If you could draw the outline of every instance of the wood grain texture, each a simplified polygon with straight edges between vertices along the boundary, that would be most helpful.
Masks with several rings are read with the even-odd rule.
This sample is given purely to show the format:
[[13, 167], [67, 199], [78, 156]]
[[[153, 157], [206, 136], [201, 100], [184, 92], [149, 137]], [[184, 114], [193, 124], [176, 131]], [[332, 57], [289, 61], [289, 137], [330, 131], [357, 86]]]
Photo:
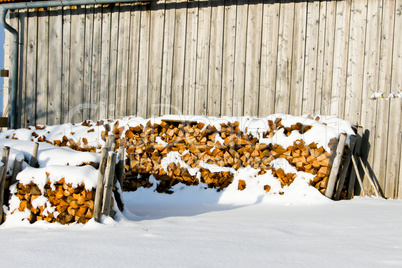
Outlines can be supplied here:
[[49, 89], [47, 95], [48, 93], [47, 114], [47, 123], [50, 125], [60, 124], [62, 119], [61, 117], [62, 109], [61, 111], [62, 91], [62, 64], [63, 60], [62, 45], [62, 8], [49, 8], [49, 52], [49, 70], [52, 70], [52, 74], [48, 76], [48, 85]]
[[[37, 68], [27, 68], [26, 81], [25, 87], [26, 87], [26, 124], [29, 125], [36, 125], [36, 107], [37, 103], [36, 99], [37, 81]], [[28, 48], [26, 53], [27, 60], [26, 62], [27, 66], [36, 66], [37, 62], [37, 36], [38, 30], [37, 23], [38, 19], [36, 10], [29, 10], [28, 27], [28, 40], [27, 38]], [[65, 107], [67, 112], [68, 108], [69, 107]]]
[[258, 113], [260, 117], [267, 116], [274, 113], [276, 81], [276, 70], [277, 52], [278, 42], [279, 20], [280, 3], [276, 1], [264, 2], [264, 8], [262, 32], [261, 51], [261, 63], [260, 84], [259, 111]]
[[164, 28], [164, 18], [165, 12], [164, 5], [164, 1], [160, 1], [157, 3], [151, 3], [151, 8], [155, 8], [157, 7], [156, 11], [151, 13], [150, 32], [150, 44], [149, 65], [148, 88], [148, 99], [147, 116], [155, 117], [160, 115], [160, 107], [161, 89], [162, 77], [163, 55], [163, 36], [161, 32]]
[[198, 15], [198, 2], [189, 2], [187, 6], [187, 20], [186, 43], [185, 66], [184, 80], [183, 99], [183, 114], [190, 115], [195, 113], [195, 105], [196, 101], [195, 97], [196, 91], [196, 84], [197, 62], [197, 55]]
[[247, 37], [248, 8], [248, 0], [240, 0], [237, 9], [236, 39], [235, 56], [235, 68], [234, 81], [233, 104], [233, 116], [239, 116], [243, 115], [244, 109], [245, 80], [246, 53]]
[[247, 30], [246, 60], [245, 84], [244, 107], [244, 115], [254, 116], [258, 116], [259, 90], [260, 76], [261, 54], [261, 39], [262, 35], [261, 33], [262, 27], [263, 3], [258, 3], [256, 4], [250, 4], [249, 7]]
[[223, 38], [224, 12], [224, 5], [220, 5], [217, 7], [212, 9], [211, 16], [210, 39], [209, 61], [208, 72], [208, 89], [207, 116], [220, 116], [221, 95], [222, 91], [221, 89], [222, 85], [222, 60]]
[[280, 18], [279, 33], [278, 46], [277, 69], [276, 89], [275, 102], [275, 113], [289, 113], [289, 101], [291, 80], [292, 66], [292, 53], [293, 45], [292, 47], [293, 37], [294, 4], [293, 2], [285, 3], [282, 2], [280, 9]]
[[209, 3], [201, 2], [199, 4], [198, 30], [197, 51], [197, 67], [196, 82], [197, 84], [195, 97], [197, 101], [195, 104], [195, 115], [207, 115], [207, 103], [208, 81], [208, 71], [209, 57], [210, 37], [211, 7], [207, 4]]
[[234, 78], [235, 49], [236, 39], [236, 11], [237, 7], [234, 5], [236, 1], [230, 0], [226, 2], [224, 18], [224, 34], [222, 64], [222, 85], [221, 102], [220, 106], [221, 110], [220, 112], [222, 116], [231, 115], [233, 110], [233, 100]]
[[306, 46], [306, 40], [307, 6], [307, 2], [302, 1], [295, 3], [295, 16], [293, 33], [294, 37], [293, 38], [292, 73], [290, 91], [290, 96], [289, 113], [297, 115], [301, 115], [304, 102], [303, 101], [304, 78]]

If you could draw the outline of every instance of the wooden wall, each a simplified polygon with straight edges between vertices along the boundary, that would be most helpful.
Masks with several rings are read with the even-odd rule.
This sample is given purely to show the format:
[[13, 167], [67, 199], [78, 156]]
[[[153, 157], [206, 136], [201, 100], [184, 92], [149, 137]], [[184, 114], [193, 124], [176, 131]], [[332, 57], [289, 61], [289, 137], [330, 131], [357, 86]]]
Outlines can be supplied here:
[[[273, 113], [337, 115], [363, 127], [364, 137], [362, 152], [386, 197], [402, 198], [402, 164], [401, 99], [369, 99], [372, 93], [378, 91], [387, 94], [402, 91], [402, 0], [284, 1], [266, 0], [161, 1], [145, 5], [120, 5], [55, 8], [44, 10], [22, 10], [11, 13], [11, 24], [20, 29], [19, 122], [21, 126], [36, 124], [54, 124], [128, 115], [148, 117], [172, 113], [212, 115], [210, 116], [239, 115], [265, 116]], [[5, 67], [9, 66], [10, 40], [7, 34]], [[5, 87], [10, 87], [6, 79]]]

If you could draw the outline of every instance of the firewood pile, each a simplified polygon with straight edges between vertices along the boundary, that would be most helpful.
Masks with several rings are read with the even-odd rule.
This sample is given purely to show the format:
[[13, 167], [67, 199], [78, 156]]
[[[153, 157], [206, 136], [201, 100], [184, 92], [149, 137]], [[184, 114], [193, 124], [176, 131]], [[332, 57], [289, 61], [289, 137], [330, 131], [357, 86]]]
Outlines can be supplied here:
[[[329, 146], [332, 152], [326, 152], [322, 146], [318, 148], [316, 143], [305, 144], [303, 140], [296, 140], [292, 146], [284, 148], [279, 145], [259, 143], [259, 139], [241, 131], [238, 122], [221, 124], [219, 132], [214, 126], [191, 122], [172, 122], [164, 121], [160, 124], [151, 124], [149, 121], [145, 128], [141, 126], [131, 127], [125, 132], [125, 146], [127, 155], [125, 163], [126, 177], [124, 183], [124, 191], [135, 190], [140, 187], [150, 187], [149, 174], [152, 174], [159, 182], [157, 191], [170, 193], [170, 188], [177, 183], [182, 183], [188, 185], [196, 185], [200, 182], [207, 184], [209, 188], [214, 188], [221, 190], [229, 186], [233, 180], [233, 171], [217, 172], [203, 167], [204, 164], [230, 168], [234, 170], [249, 166], [260, 169], [260, 174], [265, 174], [269, 169], [280, 180], [282, 186], [292, 184], [296, 174], [285, 174], [282, 169], [274, 170], [270, 165], [271, 161], [278, 158], [286, 158], [299, 171], [303, 171], [316, 175], [311, 184], [323, 193], [331, 170], [331, 166], [334, 153], [332, 149], [336, 144], [336, 139], [331, 140]], [[281, 119], [279, 118], [274, 122], [268, 122], [270, 127], [263, 135], [264, 138], [273, 136], [279, 129], [284, 128], [285, 135], [289, 136], [294, 130], [302, 134], [308, 131], [311, 127], [299, 123], [286, 128], [281, 123]], [[179, 153], [182, 165], [171, 162], [167, 167], [163, 167], [163, 159], [169, 158], [169, 153]], [[200, 176], [190, 173], [189, 169], [198, 168]]]
[[[83, 183], [73, 187], [71, 183], [66, 183], [64, 178], [54, 183], [47, 182], [42, 190], [33, 182], [25, 185], [21, 183], [17, 183], [17, 192], [13, 195], [20, 200], [18, 211], [23, 212], [27, 210], [30, 212], [29, 221], [31, 223], [41, 220], [52, 223], [57, 222], [62, 224], [81, 223], [85, 224], [93, 217], [94, 207], [95, 189], [87, 190]], [[112, 199], [112, 207], [113, 205], [113, 197]]]
[[[280, 117], [273, 120], [268, 120], [265, 131], [258, 137], [241, 130], [239, 121], [221, 123], [218, 129], [213, 125], [207, 125], [201, 122], [189, 121], [163, 120], [159, 123], [152, 123], [149, 119], [146, 124], [126, 125], [119, 125], [119, 120], [101, 120], [96, 122], [88, 121], [83, 122], [80, 127], [86, 127], [86, 133], [94, 132], [95, 127], [101, 128], [100, 137], [104, 142], [112, 134], [115, 138], [117, 151], [121, 143], [125, 149], [123, 191], [134, 191], [141, 187], [148, 188], [152, 186], [150, 179], [151, 174], [158, 182], [157, 191], [161, 193], [171, 193], [171, 187], [179, 183], [187, 185], [197, 185], [201, 182], [206, 184], [210, 188], [221, 190], [227, 187], [232, 183], [235, 171], [250, 166], [256, 169], [260, 169], [259, 174], [264, 174], [269, 171], [281, 182], [282, 187], [291, 184], [295, 178], [295, 174], [287, 174], [281, 169], [273, 169], [270, 163], [275, 159], [284, 158], [299, 171], [305, 172], [315, 175], [310, 184], [321, 192], [325, 192], [338, 140], [334, 137], [328, 144], [330, 152], [313, 142], [308, 144], [302, 139], [295, 140], [292, 145], [285, 148], [278, 144], [264, 141], [275, 136], [276, 132], [281, 132], [288, 137], [293, 133], [306, 134], [313, 127], [307, 124], [297, 123], [290, 126], [284, 126]], [[37, 126], [32, 134], [33, 139], [44, 141], [59, 146], [66, 146], [81, 151], [99, 151], [101, 144], [89, 145], [85, 137], [76, 139], [68, 138], [64, 136], [59, 140], [46, 140], [45, 136], [38, 134], [43, 127]], [[271, 187], [265, 187], [266, 192]], [[243, 189], [247, 186], [238, 186]], [[319, 122], [319, 117], [314, 119]], [[219, 170], [226, 167], [225, 171]]]

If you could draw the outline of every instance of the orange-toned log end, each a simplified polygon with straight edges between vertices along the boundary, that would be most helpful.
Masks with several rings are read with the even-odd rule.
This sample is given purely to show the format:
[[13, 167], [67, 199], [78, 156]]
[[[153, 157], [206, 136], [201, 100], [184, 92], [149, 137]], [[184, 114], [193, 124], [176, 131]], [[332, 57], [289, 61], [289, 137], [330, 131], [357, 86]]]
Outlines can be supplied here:
[[246, 184], [244, 180], [239, 180], [238, 189], [238, 190], [242, 191], [246, 188]]
[[271, 186], [267, 185], [264, 185], [264, 189], [266, 192], [267, 193], [271, 190]]

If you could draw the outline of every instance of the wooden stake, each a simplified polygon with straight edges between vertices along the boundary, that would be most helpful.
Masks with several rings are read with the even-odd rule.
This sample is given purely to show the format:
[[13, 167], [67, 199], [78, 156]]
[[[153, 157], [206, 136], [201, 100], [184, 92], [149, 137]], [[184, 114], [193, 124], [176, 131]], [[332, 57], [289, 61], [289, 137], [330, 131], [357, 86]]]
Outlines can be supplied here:
[[32, 167], [37, 167], [38, 163], [37, 158], [39, 143], [37, 142], [35, 142], [32, 155], [30, 161], [29, 165]]
[[106, 174], [104, 189], [103, 197], [102, 214], [108, 216], [110, 215], [110, 209], [112, 194], [114, 177], [115, 175], [115, 169], [116, 153], [112, 152], [109, 152], [109, 156], [108, 157], [106, 170], [105, 174]]
[[114, 152], [116, 147], [116, 141], [114, 135], [112, 135], [108, 137], [108, 147], [109, 151], [110, 151]]
[[359, 157], [360, 161], [361, 164], [365, 173], [369, 180], [369, 181], [373, 188], [375, 192], [376, 197], [379, 197], [379, 193], [377, 188], [372, 179], [367, 168], [364, 164], [362, 159], [360, 158], [362, 157]]
[[124, 156], [124, 143], [122, 142], [120, 142], [118, 153], [119, 158], [119, 162], [117, 166], [116, 173], [117, 178], [120, 184], [121, 189], [123, 189], [123, 184], [124, 166], [125, 161]]
[[14, 163], [13, 171], [12, 176], [10, 181], [10, 185], [12, 185], [17, 182], [16, 178], [19, 172], [21, 171], [22, 167], [23, 159], [22, 159], [19, 161], [15, 160]]
[[355, 157], [356, 156], [352, 155], [352, 160], [354, 168], [359, 184], [360, 185], [363, 196], [365, 196], [365, 192], [364, 190], [362, 181], [360, 175], [358, 167], [356, 162]]
[[7, 170], [8, 161], [10, 149], [10, 147], [6, 146], [5, 146], [3, 150], [3, 154], [2, 159], [3, 166], [1, 167], [0, 178], [0, 225], [3, 221], [3, 213], [4, 195], [4, 191], [5, 181]]
[[346, 139], [346, 135], [345, 133], [341, 133], [339, 139], [338, 146], [337, 144], [336, 154], [333, 163], [330, 175], [328, 181], [326, 189], [325, 194], [328, 198], [332, 198], [333, 193], [336, 182], [339, 169], [344, 149]]
[[351, 160], [351, 156], [354, 152], [354, 149], [356, 140], [356, 136], [351, 136], [350, 139], [350, 146], [349, 151], [346, 157], [344, 164], [340, 173], [338, 185], [335, 197], [335, 198], [333, 199], [338, 200], [340, 199], [340, 195], [342, 191], [343, 187], [350, 164]]
[[108, 148], [104, 147], [101, 152], [100, 162], [99, 167], [98, 176], [97, 187], [95, 193], [94, 211], [93, 216], [95, 220], [95, 221], [100, 222], [101, 213], [102, 209], [103, 195], [104, 181], [104, 177], [106, 166], [107, 160]]

